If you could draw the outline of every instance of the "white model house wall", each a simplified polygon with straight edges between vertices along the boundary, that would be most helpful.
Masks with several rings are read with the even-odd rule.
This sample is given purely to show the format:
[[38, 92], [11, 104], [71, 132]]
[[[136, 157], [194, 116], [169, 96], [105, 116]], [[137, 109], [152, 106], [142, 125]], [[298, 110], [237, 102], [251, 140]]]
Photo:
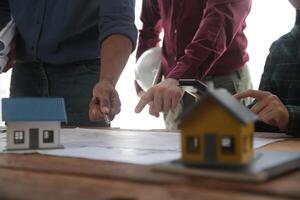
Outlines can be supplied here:
[[[50, 121], [52, 122], [7, 122], [7, 150], [13, 150], [30, 149], [30, 137], [29, 130], [32, 129], [37, 129], [39, 130], [38, 137], [38, 148], [55, 148], [59, 147], [60, 143], [60, 126], [61, 128], [60, 122], [54, 122]], [[17, 131], [24, 131], [24, 143], [20, 144], [15, 144], [14, 141], [14, 132]], [[43, 139], [43, 135], [44, 131], [53, 131], [53, 142], [49, 143], [44, 143]]]

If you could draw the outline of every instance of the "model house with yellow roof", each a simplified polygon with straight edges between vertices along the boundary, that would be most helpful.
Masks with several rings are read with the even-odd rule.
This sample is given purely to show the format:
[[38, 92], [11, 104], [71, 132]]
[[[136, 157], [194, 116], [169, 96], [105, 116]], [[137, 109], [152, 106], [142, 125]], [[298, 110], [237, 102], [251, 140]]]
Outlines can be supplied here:
[[223, 89], [207, 89], [203, 94], [199, 101], [182, 113], [179, 117], [180, 122], [179, 127], [181, 133], [182, 161], [185, 163], [200, 163], [212, 165], [217, 164], [246, 164], [252, 159], [253, 153], [253, 143], [254, 122], [257, 116], [245, 107], [228, 92]]

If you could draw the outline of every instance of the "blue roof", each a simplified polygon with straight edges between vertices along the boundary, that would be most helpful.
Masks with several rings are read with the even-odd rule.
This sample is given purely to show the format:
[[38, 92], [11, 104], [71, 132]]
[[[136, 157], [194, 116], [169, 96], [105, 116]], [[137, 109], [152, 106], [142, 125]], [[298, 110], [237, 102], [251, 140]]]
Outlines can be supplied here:
[[23, 97], [21, 98], [6, 98], [2, 99], [2, 117], [3, 121], [9, 122], [24, 121], [58, 121], [65, 122], [67, 121], [67, 117], [65, 109], [64, 98], [35, 98]]

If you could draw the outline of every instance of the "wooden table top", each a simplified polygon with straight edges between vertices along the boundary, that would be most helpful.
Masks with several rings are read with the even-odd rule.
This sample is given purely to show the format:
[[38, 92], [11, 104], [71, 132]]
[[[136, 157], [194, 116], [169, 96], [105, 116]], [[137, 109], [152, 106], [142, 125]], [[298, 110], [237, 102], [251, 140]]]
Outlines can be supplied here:
[[[230, 200], [234, 199], [249, 200], [257, 199], [266, 200], [289, 199], [300, 199], [300, 170], [291, 173], [260, 184], [234, 182], [189, 176], [185, 175], [161, 173], [154, 171], [148, 166], [121, 163], [105, 161], [99, 161], [75, 158], [69, 158], [49, 156], [34, 154], [30, 155], [8, 154], [0, 154], [0, 199], [70, 199], [74, 200], [79, 199], [116, 200], [155, 200], [159, 199], [166, 200], [173, 199], [177, 200], [198, 199], [213, 199]], [[292, 138], [287, 140], [271, 144], [262, 148], [266, 150], [300, 151], [300, 139]]]

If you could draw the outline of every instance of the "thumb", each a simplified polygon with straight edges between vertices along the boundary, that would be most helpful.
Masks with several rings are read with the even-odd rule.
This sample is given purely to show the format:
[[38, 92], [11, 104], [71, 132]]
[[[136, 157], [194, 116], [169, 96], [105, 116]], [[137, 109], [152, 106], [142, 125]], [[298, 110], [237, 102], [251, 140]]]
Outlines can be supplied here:
[[108, 92], [109, 91], [106, 91], [104, 92], [99, 96], [98, 97], [100, 105], [100, 109], [102, 113], [108, 114], [110, 111], [111, 106], [110, 103], [110, 96]]

